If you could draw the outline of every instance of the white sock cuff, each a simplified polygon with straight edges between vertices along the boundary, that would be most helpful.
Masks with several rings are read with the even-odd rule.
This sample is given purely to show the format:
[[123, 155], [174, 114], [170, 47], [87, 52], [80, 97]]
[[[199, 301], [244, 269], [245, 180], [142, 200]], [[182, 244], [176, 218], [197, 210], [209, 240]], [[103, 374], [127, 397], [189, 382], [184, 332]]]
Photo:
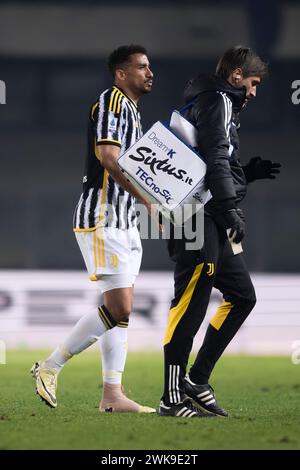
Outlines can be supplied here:
[[113, 384], [121, 384], [122, 378], [122, 372], [111, 370], [106, 370], [104, 371], [103, 372], [103, 381], [104, 383]]
[[55, 349], [51, 354], [44, 362], [45, 366], [51, 369], [55, 369], [58, 373], [60, 371], [68, 360], [72, 358], [72, 354], [68, 352], [64, 346], [65, 345], [61, 345]]

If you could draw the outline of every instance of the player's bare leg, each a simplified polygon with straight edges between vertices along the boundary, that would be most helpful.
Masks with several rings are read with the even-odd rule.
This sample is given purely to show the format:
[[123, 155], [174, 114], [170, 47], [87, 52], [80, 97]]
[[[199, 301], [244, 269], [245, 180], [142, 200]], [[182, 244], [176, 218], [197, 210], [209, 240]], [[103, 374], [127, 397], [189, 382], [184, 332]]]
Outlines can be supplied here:
[[57, 381], [58, 375], [66, 363], [75, 355], [86, 349], [94, 343], [104, 334], [109, 330], [115, 327], [116, 323], [108, 310], [103, 305], [97, 309], [95, 308], [90, 312], [83, 316], [74, 326], [61, 345], [56, 348], [44, 361], [39, 361], [34, 364], [31, 369], [31, 373], [36, 383], [36, 392], [46, 404], [54, 408], [58, 407], [56, 394], [57, 390]]
[[103, 383], [103, 392], [101, 401], [99, 407], [99, 411], [104, 412], [123, 412], [146, 413], [154, 413], [157, 411], [155, 409], [150, 407], [141, 405], [134, 401], [129, 399], [124, 393], [122, 384], [113, 384]]
[[103, 378], [103, 389], [102, 398], [99, 407], [99, 411], [116, 412], [154, 413], [155, 409], [141, 405], [126, 397], [121, 383], [122, 379], [122, 374], [124, 370], [127, 352], [127, 328], [129, 315], [132, 309], [133, 299], [133, 288], [128, 287], [110, 290], [104, 293], [104, 303], [118, 323], [116, 327], [106, 333], [101, 339]]

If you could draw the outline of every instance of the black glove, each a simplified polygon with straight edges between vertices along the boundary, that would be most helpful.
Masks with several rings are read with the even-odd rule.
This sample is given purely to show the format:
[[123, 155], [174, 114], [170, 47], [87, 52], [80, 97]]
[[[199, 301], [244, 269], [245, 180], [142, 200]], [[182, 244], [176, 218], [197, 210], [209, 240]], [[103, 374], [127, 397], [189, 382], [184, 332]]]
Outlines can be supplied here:
[[234, 234], [233, 242], [238, 243], [244, 238], [245, 234], [245, 226], [244, 217], [243, 213], [241, 209], [235, 209], [230, 209], [222, 213], [219, 220], [225, 229], [231, 229], [229, 233], [229, 238], [232, 238]]
[[264, 160], [259, 156], [255, 157], [251, 158], [247, 165], [243, 166], [243, 169], [246, 177], [247, 183], [253, 182], [258, 179], [275, 179], [276, 177], [275, 175], [280, 173], [281, 163], [275, 163], [270, 160]]

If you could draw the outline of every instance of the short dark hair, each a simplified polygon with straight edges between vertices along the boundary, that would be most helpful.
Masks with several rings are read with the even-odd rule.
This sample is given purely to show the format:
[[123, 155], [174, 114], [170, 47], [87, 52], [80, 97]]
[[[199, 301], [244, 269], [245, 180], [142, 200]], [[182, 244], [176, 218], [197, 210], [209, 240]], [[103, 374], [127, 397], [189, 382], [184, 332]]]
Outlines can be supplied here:
[[217, 65], [216, 70], [216, 74], [222, 78], [227, 79], [234, 70], [238, 68], [241, 68], [244, 78], [252, 76], [257, 76], [263, 79], [268, 75], [268, 65], [250, 48], [242, 46], [236, 46], [227, 50], [224, 54], [220, 59]]
[[112, 75], [114, 76], [115, 74], [116, 69], [130, 60], [130, 56], [138, 53], [148, 55], [147, 51], [143, 46], [130, 44], [132, 45], [125, 45], [121, 46], [113, 51], [109, 56], [108, 59], [108, 67]]

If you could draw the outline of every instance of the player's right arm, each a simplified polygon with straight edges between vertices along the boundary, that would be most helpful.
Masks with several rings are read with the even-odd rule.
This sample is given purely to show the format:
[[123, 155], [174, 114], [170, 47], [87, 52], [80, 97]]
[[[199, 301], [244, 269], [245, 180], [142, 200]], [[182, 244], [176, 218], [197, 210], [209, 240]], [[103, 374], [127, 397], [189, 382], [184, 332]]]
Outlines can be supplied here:
[[122, 172], [117, 162], [124, 137], [124, 126], [122, 123], [121, 114], [126, 112], [124, 101], [124, 96], [117, 87], [113, 87], [100, 95], [99, 101], [98, 112], [97, 116], [91, 116], [95, 123], [95, 130], [96, 140], [95, 153], [101, 164], [108, 172], [111, 177], [125, 190], [141, 202], [150, 210], [150, 203], [138, 190], [133, 184], [129, 182]]
[[135, 187], [131, 182], [129, 182], [122, 172], [117, 162], [120, 154], [120, 147], [113, 145], [107, 144], [97, 148], [97, 157], [103, 167], [107, 170], [109, 174], [124, 190], [128, 192], [146, 206], [149, 211], [150, 208], [150, 203]]

